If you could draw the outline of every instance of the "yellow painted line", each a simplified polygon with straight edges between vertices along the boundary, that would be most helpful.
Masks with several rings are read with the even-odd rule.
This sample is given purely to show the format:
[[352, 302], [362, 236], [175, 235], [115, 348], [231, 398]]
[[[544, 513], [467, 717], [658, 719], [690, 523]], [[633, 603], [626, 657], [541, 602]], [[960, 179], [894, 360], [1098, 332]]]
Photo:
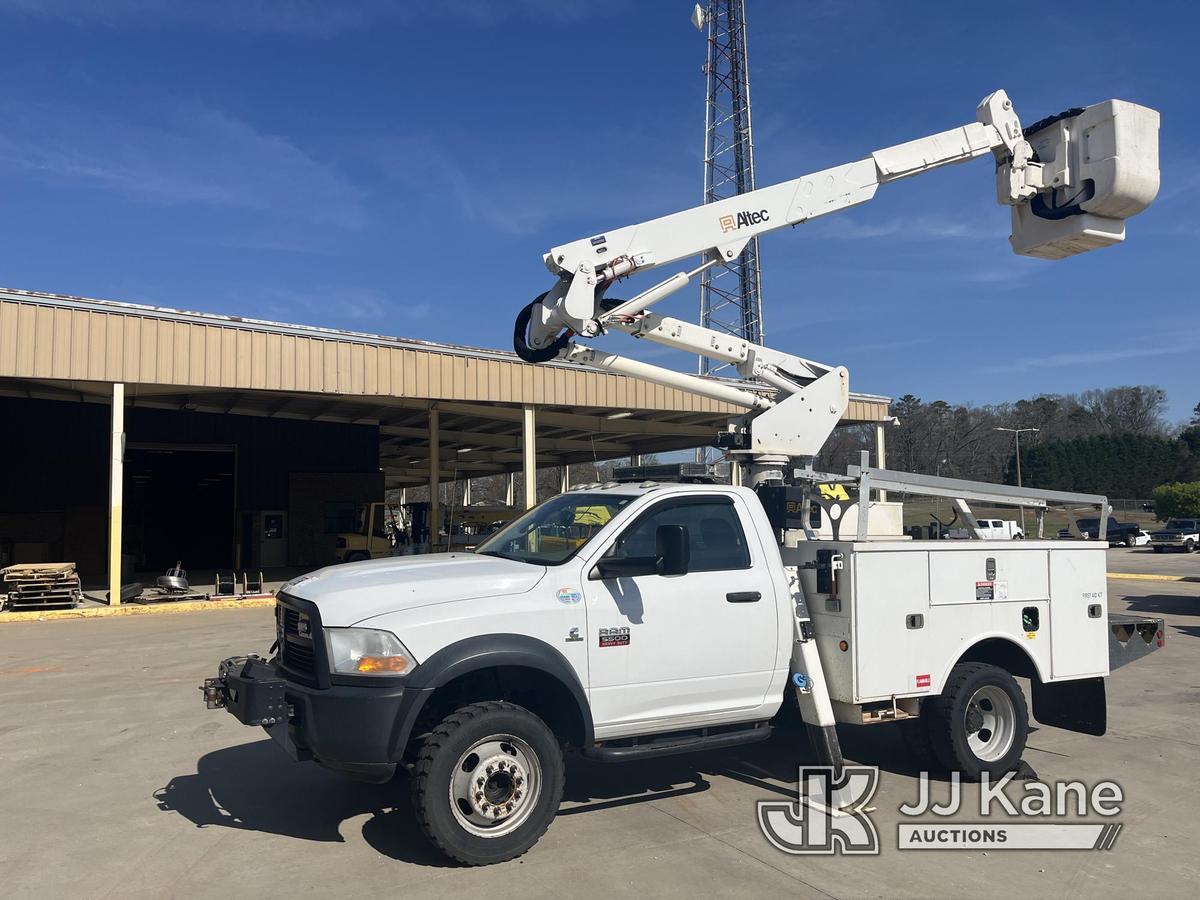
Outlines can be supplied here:
[[1140, 580], [1166, 582], [1200, 582], [1200, 576], [1155, 574], [1135, 573], [1121, 573], [1109, 572], [1107, 577], [1111, 579], [1132, 580]]
[[181, 613], [220, 610], [273, 607], [276, 601], [273, 597], [240, 600], [182, 601], [147, 604], [126, 603], [114, 607], [106, 606], [85, 607], [74, 609], [50, 610], [28, 610], [0, 612], [0, 623], [46, 621]]

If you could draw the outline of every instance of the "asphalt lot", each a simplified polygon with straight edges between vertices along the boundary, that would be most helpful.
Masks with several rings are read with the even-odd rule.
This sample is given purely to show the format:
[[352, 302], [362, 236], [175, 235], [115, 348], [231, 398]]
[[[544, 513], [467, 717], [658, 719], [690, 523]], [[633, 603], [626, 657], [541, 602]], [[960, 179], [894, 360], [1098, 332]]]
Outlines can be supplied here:
[[[220, 711], [205, 711], [196, 687], [224, 655], [266, 649], [273, 636], [267, 609], [0, 625], [0, 894], [7, 897], [219, 897], [264, 895], [561, 897], [637, 894], [643, 897], [734, 896], [779, 892], [798, 897], [1195, 897], [1200, 874], [1194, 836], [1200, 749], [1190, 714], [1200, 702], [1200, 584], [1110, 581], [1110, 607], [1165, 616], [1167, 647], [1109, 678], [1109, 733], [1100, 739], [1043, 727], [1032, 734], [1026, 760], [1043, 779], [1117, 780], [1125, 789], [1121, 836], [1112, 851], [897, 851], [898, 806], [916, 799], [915, 764], [891, 728], [846, 729], [842, 736], [848, 758], [884, 769], [872, 812], [883, 844], [880, 857], [792, 857], [771, 847], [756, 827], [755, 801], [795, 797], [796, 767], [808, 755], [805, 741], [789, 731], [740, 753], [700, 755], [609, 767], [573, 762], [569, 768], [566, 802], [547, 836], [523, 859], [487, 869], [455, 869], [425, 847], [409, 811], [404, 779], [380, 787], [354, 783], [312, 765], [293, 763], [267, 739]], [[962, 821], [980, 820], [971, 806]]]
[[1200, 577], [1200, 552], [1185, 553], [1174, 550], [1156, 554], [1150, 546], [1131, 548], [1109, 548], [1108, 553], [1108, 571], [1113, 572], [1153, 574]]

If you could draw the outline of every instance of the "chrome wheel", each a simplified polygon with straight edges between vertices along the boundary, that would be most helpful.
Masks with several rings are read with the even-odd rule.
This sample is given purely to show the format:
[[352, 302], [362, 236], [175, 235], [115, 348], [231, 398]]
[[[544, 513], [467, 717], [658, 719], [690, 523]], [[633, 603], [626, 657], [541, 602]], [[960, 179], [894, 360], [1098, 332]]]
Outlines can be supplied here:
[[496, 837], [507, 834], [520, 827], [536, 806], [542, 786], [542, 772], [539, 760], [528, 743], [512, 735], [505, 734], [489, 736], [471, 746], [460, 758], [452, 773], [449, 788], [450, 806], [459, 825], [471, 834], [483, 837]]
[[1012, 700], [1004, 690], [994, 685], [984, 685], [977, 689], [972, 695], [966, 706], [964, 713], [967, 742], [971, 751], [978, 759], [988, 762], [994, 762], [1007, 754], [1014, 740], [1016, 715]]

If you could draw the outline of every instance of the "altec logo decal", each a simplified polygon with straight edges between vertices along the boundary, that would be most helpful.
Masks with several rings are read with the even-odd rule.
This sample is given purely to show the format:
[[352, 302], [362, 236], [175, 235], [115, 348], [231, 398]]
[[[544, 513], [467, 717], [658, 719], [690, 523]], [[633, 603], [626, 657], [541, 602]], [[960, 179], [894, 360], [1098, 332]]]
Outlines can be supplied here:
[[722, 232], [726, 233], [734, 231], [746, 226], [761, 224], [770, 220], [769, 214], [766, 209], [755, 211], [745, 211], [739, 212], [735, 215], [725, 215], [720, 217], [719, 222]]

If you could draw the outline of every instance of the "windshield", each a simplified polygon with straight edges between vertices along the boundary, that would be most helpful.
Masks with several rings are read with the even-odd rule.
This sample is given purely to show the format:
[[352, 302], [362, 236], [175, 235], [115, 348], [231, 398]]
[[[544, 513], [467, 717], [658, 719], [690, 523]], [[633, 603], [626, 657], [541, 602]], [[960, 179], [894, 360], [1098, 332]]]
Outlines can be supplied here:
[[1194, 527], [1193, 520], [1179, 519], [1172, 519], [1167, 522], [1166, 529], [1183, 530], [1187, 530]]
[[570, 493], [557, 496], [532, 509], [481, 543], [474, 552], [541, 565], [558, 565], [567, 561], [636, 496], [615, 494]]

